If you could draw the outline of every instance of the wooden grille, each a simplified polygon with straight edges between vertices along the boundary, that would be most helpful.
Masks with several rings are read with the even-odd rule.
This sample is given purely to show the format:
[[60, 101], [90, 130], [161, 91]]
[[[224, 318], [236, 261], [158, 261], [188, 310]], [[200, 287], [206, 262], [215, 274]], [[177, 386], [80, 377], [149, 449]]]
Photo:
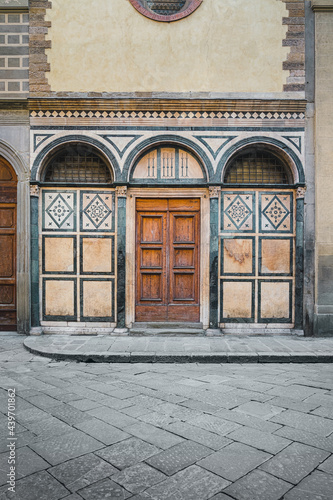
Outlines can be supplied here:
[[51, 159], [47, 167], [44, 178], [44, 182], [59, 183], [92, 184], [104, 184], [112, 182], [111, 172], [104, 160], [97, 154], [93, 148], [80, 144], [72, 144], [63, 149]]
[[287, 169], [281, 159], [270, 152], [262, 150], [256, 148], [252, 148], [242, 152], [242, 153], [232, 160], [226, 171], [224, 183], [232, 184], [289, 184], [290, 182]]

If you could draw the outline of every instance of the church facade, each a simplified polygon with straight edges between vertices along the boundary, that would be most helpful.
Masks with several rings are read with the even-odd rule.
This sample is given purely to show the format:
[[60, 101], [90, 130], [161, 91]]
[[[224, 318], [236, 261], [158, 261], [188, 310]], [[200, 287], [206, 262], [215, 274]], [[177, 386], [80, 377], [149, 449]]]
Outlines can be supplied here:
[[29, 333], [89, 333], [122, 334], [150, 326], [167, 326], [214, 333], [295, 333], [309, 335], [333, 334], [333, 241], [330, 187], [333, 155], [331, 118], [333, 107], [332, 91], [333, 3], [329, 0], [298, 1], [272, 0], [96, 0], [70, 1], [0, 1], [0, 53], [0, 109], [0, 328]]

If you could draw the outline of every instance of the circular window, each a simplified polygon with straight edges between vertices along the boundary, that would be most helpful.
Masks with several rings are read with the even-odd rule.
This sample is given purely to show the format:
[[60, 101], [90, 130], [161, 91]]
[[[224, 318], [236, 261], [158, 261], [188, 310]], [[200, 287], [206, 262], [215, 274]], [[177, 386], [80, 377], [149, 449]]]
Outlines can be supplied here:
[[186, 17], [199, 7], [203, 0], [129, 0], [133, 7], [143, 15], [151, 19], [158, 21], [167, 22], [176, 21], [185, 17]]

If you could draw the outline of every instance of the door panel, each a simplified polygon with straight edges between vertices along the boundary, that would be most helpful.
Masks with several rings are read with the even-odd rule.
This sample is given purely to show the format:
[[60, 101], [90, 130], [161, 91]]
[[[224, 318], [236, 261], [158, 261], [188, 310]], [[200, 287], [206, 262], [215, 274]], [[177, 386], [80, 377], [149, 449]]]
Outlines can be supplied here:
[[0, 235], [0, 253], [1, 257], [0, 264], [0, 277], [5, 278], [14, 277], [15, 256], [14, 252], [15, 248], [15, 235], [10, 235], [6, 234], [4, 235]]
[[17, 188], [16, 175], [7, 161], [0, 157], [0, 330], [16, 330], [16, 206]]
[[199, 322], [200, 318], [199, 293], [199, 241], [200, 199], [143, 200], [139, 199], [137, 203], [137, 235], [136, 242], [137, 246], [136, 271], [136, 321], [186, 321]]

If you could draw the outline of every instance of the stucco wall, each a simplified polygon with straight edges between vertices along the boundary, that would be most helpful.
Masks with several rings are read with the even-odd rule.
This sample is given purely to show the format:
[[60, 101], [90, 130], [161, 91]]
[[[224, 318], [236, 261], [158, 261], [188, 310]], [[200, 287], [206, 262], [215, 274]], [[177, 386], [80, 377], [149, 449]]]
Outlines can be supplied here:
[[51, 68], [48, 78], [52, 91], [99, 92], [144, 92], [157, 91], [180, 92], [282, 92], [288, 73], [281, 68], [289, 51], [289, 47], [282, 47], [282, 41], [286, 35], [286, 25], [282, 25], [282, 18], [288, 16], [285, 3], [279, 0], [204, 0], [202, 4], [192, 15], [178, 22], [162, 23], [148, 19], [135, 10], [128, 0], [53, 0], [46, 19], [52, 23], [47, 39], [52, 41], [52, 48], [46, 51]]

